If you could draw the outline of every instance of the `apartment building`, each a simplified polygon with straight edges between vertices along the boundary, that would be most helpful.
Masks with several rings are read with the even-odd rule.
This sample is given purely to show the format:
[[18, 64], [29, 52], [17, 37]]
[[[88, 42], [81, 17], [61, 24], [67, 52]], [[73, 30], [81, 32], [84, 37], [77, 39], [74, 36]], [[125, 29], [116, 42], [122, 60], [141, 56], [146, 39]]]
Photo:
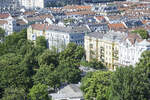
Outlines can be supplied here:
[[59, 49], [60, 48], [63, 46], [64, 48], [68, 43], [72, 42], [82, 46], [84, 45], [84, 37], [85, 33], [91, 32], [90, 31], [86, 26], [78, 27], [62, 27], [54, 25], [38, 24], [34, 24], [30, 26], [27, 30], [27, 36], [29, 40], [35, 41], [38, 36], [44, 36], [46, 39], [47, 40], [49, 49], [50, 49], [54, 46]]
[[19, 5], [19, 0], [0, 0], [0, 12], [7, 11], [11, 11], [16, 10], [17, 7], [18, 9]]
[[110, 31], [106, 33], [94, 32], [89, 34], [85, 36], [85, 41], [84, 45], [86, 52], [86, 59], [87, 61], [91, 61], [93, 59], [98, 59], [96, 60], [101, 61], [110, 69], [115, 70], [117, 66], [127, 66], [131, 65], [133, 66], [137, 63], [138, 63], [142, 53], [147, 50], [150, 50], [150, 40], [143, 39], [137, 34], [129, 34], [122, 32], [121, 32]]
[[84, 45], [86, 52], [86, 60], [89, 61], [93, 59], [94, 58], [95, 58], [99, 61], [102, 61], [108, 68], [113, 70], [114, 68], [115, 70], [116, 65], [118, 62], [118, 58], [119, 44], [123, 39], [126, 35], [126, 33], [122, 32], [120, 32], [110, 31], [106, 33], [102, 32], [97, 32], [91, 33], [85, 36], [85, 40], [83, 41], [85, 41]]
[[29, 8], [33, 8], [37, 7], [42, 8], [46, 7], [50, 2], [51, 1], [53, 0], [1, 0], [0, 3], [0, 10], [1, 12], [10, 11], [17, 10], [21, 7]]
[[6, 34], [6, 36], [11, 34], [15, 31], [16, 25], [16, 21], [15, 20], [10, 14], [6, 13], [1, 13], [0, 16], [0, 27], [4, 29], [6, 33], [5, 36]]
[[102, 4], [100, 5], [94, 5], [91, 10], [97, 13], [97, 14], [104, 15], [108, 15], [118, 13], [118, 9], [116, 5], [112, 4]]
[[139, 35], [135, 34], [129, 34], [127, 38], [121, 43], [120, 42], [119, 51], [119, 58], [118, 62], [120, 66], [122, 65], [127, 66], [132, 65], [134, 66], [138, 61], [139, 63], [139, 60], [141, 56], [142, 53], [147, 50], [150, 50], [150, 40], [141, 39], [141, 37]]
[[44, 8], [45, 6], [45, 2], [48, 0], [19, 0], [20, 5], [25, 7], [28, 8], [33, 8], [37, 7]]

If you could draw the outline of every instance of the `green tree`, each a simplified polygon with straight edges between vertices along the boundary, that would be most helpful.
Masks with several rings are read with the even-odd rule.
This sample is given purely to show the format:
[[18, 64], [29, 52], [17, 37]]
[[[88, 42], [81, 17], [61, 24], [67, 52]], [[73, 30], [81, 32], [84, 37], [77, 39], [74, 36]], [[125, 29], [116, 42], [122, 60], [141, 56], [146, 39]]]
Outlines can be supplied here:
[[58, 88], [60, 85], [60, 81], [56, 71], [52, 71], [54, 70], [54, 65], [48, 65], [50, 66], [46, 65], [42, 65], [40, 68], [33, 77], [34, 84], [39, 84], [39, 83], [48, 85], [49, 86], [54, 90]]
[[21, 60], [22, 60], [22, 56], [14, 54], [9, 53], [11, 54], [7, 54], [0, 57], [0, 81], [1, 79], [0, 84], [0, 88], [4, 90], [5, 88], [9, 87], [13, 87], [13, 88], [17, 87], [21, 87], [27, 89], [30, 87], [31, 81], [29, 76], [30, 74], [30, 70], [25, 66], [20, 64]]
[[57, 67], [56, 72], [58, 72], [58, 75], [62, 83], [78, 83], [81, 79], [81, 71], [77, 68], [74, 66], [69, 65], [71, 66], [68, 65], [70, 64], [61, 64]]
[[127, 67], [123, 67], [117, 68], [115, 72], [113, 73], [111, 81], [111, 90], [110, 94], [111, 94], [109, 99], [112, 100], [136, 100], [138, 99], [134, 99], [133, 94], [134, 96], [133, 92], [134, 94], [134, 89], [133, 76], [133, 72], [134, 68], [131, 66]]
[[88, 66], [95, 69], [106, 69], [106, 68], [101, 62], [96, 60], [96, 59], [91, 60], [93, 61], [88, 62]]
[[142, 29], [137, 29], [139, 30], [135, 30], [131, 32], [134, 33], [139, 34], [142, 38], [143, 39], [148, 39], [149, 37], [148, 32], [146, 30]]
[[3, 54], [8, 53], [16, 53], [18, 46], [18, 42], [22, 39], [27, 40], [27, 35], [26, 30], [24, 30], [18, 33], [14, 33], [11, 35], [5, 37], [4, 40], [3, 46], [5, 53]]
[[36, 46], [40, 46], [44, 48], [48, 47], [47, 46], [47, 42], [44, 36], [39, 36], [38, 38], [37, 36], [36, 42]]
[[41, 83], [38, 84], [33, 86], [30, 90], [29, 94], [28, 95], [30, 99], [31, 100], [50, 100], [48, 97], [48, 86], [44, 84], [39, 84]]
[[49, 50], [45, 50], [38, 58], [38, 61], [39, 65], [47, 65], [54, 64], [56, 67], [58, 64], [58, 57], [57, 53], [54, 52]]
[[145, 51], [142, 55], [139, 63], [136, 65], [134, 73], [134, 81], [133, 79], [134, 83], [134, 98], [137, 100], [149, 100], [150, 98], [150, 94], [149, 96], [150, 92], [150, 51]]
[[2, 100], [26, 100], [27, 96], [25, 90], [22, 88], [6, 88], [3, 96]]
[[83, 91], [84, 95], [84, 99], [87, 100], [108, 100], [108, 94], [111, 82], [111, 73], [113, 72], [105, 71], [95, 71], [97, 72], [93, 72], [91, 75], [91, 73], [84, 77], [82, 80], [81, 90]]
[[112, 77], [110, 97], [110, 100], [149, 100], [150, 98], [150, 66], [150, 51], [147, 51], [143, 53], [141, 57], [140, 62], [136, 64], [135, 68], [129, 67], [122, 67], [117, 69], [114, 73]]
[[60, 53], [59, 58], [60, 63], [70, 63], [70, 65], [79, 65], [79, 64], [81, 60], [84, 55], [84, 53], [85, 53], [83, 48], [81, 46], [77, 46], [77, 45], [73, 43], [69, 43], [65, 49], [65, 50]]
[[2, 40], [3, 42], [5, 34], [5, 30], [1, 28], [0, 29], [0, 40]]

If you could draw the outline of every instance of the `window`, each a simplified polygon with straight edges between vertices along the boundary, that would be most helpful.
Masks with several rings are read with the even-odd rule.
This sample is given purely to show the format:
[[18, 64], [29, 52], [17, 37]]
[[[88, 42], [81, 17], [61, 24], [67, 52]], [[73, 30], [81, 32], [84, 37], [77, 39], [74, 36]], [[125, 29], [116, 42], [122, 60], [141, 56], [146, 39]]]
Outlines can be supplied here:
[[109, 49], [111, 49], [111, 46], [109, 46]]
[[36, 38], [35, 34], [32, 34], [32, 40], [36, 40]]
[[93, 44], [90, 44], [90, 48], [93, 48]]

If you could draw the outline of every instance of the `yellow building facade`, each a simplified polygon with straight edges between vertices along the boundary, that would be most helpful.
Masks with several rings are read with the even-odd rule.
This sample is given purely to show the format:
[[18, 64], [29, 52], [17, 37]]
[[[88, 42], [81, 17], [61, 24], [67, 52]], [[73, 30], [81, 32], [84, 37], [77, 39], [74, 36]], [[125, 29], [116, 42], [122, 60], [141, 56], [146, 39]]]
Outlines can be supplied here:
[[45, 28], [44, 24], [42, 25], [34, 24], [36, 25], [33, 25], [29, 27], [28, 26], [27, 33], [27, 39], [34, 41], [36, 40], [36, 37], [43, 36], [45, 36]]
[[106, 32], [106, 34], [102, 34], [100, 38], [99, 35], [101, 33], [90, 33], [92, 34], [96, 34], [92, 36], [90, 35], [85, 36], [85, 40], [83, 41], [85, 41], [84, 45], [86, 53], [86, 59], [87, 61], [91, 61], [93, 59], [97, 59], [99, 61], [103, 62], [103, 64], [107, 66], [110, 69], [114, 70], [116, 66], [115, 66], [118, 62], [118, 54], [119, 46], [119, 42], [116, 41], [111, 39], [103, 38], [108, 35], [107, 34]]

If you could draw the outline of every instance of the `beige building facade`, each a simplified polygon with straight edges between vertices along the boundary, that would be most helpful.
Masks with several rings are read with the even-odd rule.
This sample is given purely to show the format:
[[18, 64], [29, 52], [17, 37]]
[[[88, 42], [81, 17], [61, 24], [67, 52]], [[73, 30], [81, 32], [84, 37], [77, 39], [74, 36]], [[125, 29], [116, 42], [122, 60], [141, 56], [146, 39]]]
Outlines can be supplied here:
[[110, 69], [114, 70], [116, 66], [116, 65], [118, 62], [118, 55], [119, 45], [119, 41], [121, 41], [123, 37], [123, 36], [120, 35], [123, 34], [123, 33], [111, 31], [107, 32], [109, 33], [96, 33], [98, 32], [90, 33], [90, 34], [85, 36], [85, 45], [84, 43], [86, 54], [86, 59], [87, 61], [91, 61], [93, 59], [97, 59], [99, 61], [103, 62], [104, 64], [105, 65]]

